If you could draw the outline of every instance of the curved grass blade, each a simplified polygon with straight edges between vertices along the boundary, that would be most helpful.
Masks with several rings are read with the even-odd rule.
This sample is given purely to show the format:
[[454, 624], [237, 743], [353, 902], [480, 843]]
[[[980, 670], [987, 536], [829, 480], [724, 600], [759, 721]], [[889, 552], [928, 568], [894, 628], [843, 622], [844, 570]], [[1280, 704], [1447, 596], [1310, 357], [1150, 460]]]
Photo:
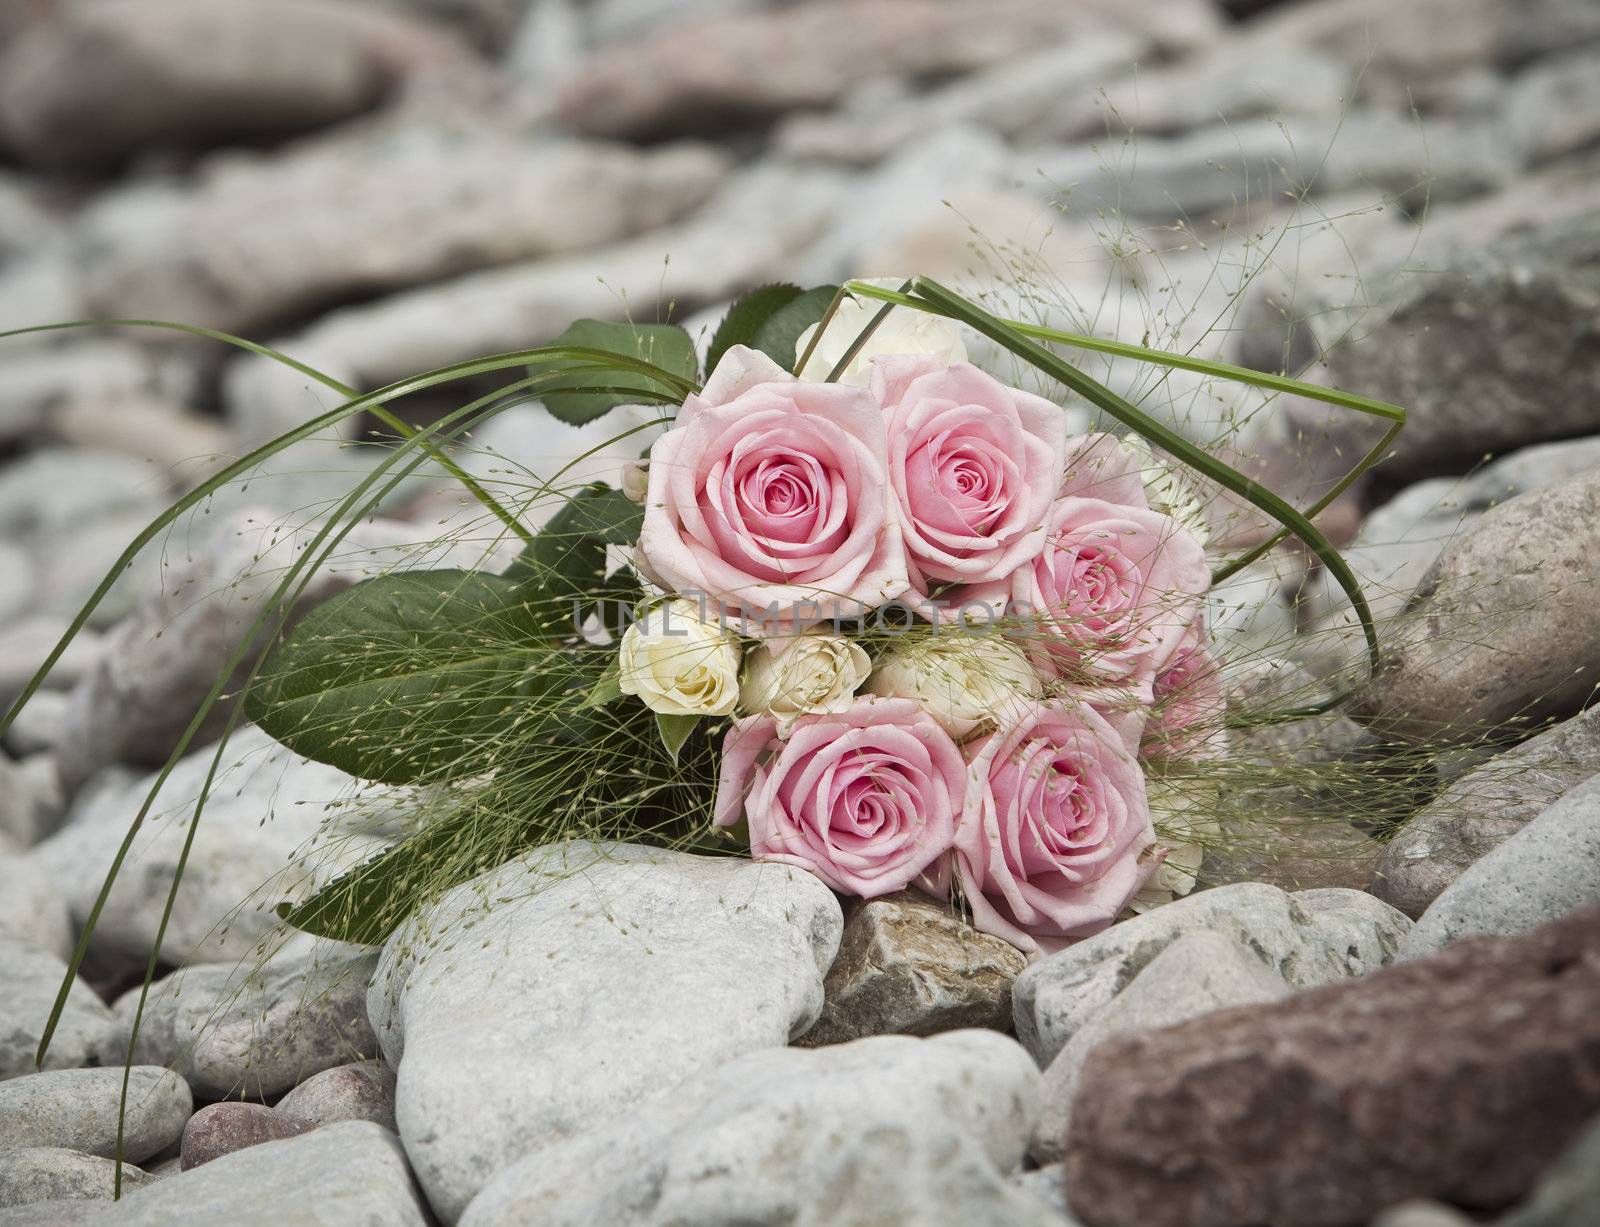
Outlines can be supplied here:
[[[1302, 513], [1309, 521], [1322, 512], [1341, 494], [1382, 459], [1404, 425], [1407, 417], [1405, 408], [1371, 398], [1295, 379], [1183, 354], [1177, 354], [998, 317], [990, 316], [1020, 336], [1189, 371], [1276, 392], [1304, 397], [1389, 421], [1390, 425], [1378, 442], [1336, 483]], [[931, 300], [853, 280], [843, 287], [851, 293], [954, 318], [961, 318]], [[1213, 578], [1219, 582], [1258, 559], [1292, 533], [1287, 525], [1261, 543], [1217, 569]]]
[[[636, 399], [672, 403], [695, 391], [695, 385], [642, 361], [577, 347], [542, 347], [460, 363], [416, 375], [354, 398], [269, 441], [230, 464], [173, 503], [133, 539], [77, 613], [57, 643], [0, 720], [0, 737], [5, 733], [121, 575], [138, 553], [186, 512], [282, 450], [358, 414], [410, 394], [457, 380], [538, 364], [554, 366], [557, 374], [622, 370], [654, 376], [673, 391], [657, 394], [631, 389]], [[55, 330], [78, 325], [50, 325], [0, 334], [0, 339], [22, 333]], [[178, 330], [213, 336], [208, 330], [172, 324]], [[288, 360], [296, 370], [304, 365]], [[245, 347], [254, 350], [253, 343], [245, 342]]]
[[1372, 667], [1376, 671], [1380, 656], [1375, 626], [1361, 586], [1340, 554], [1302, 513], [1274, 493], [1219, 460], [999, 319], [930, 279], [918, 277], [913, 286], [915, 295], [998, 343], [1212, 481], [1254, 504], [1303, 541], [1334, 577], [1349, 598], [1361, 622]]

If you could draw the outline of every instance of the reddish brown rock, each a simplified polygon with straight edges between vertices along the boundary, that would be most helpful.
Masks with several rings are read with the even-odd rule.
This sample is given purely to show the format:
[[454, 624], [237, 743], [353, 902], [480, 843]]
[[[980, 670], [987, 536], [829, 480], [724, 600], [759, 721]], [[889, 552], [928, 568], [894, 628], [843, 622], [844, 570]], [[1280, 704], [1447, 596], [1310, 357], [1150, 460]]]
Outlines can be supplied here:
[[209, 1105], [193, 1115], [184, 1128], [180, 1149], [180, 1170], [187, 1171], [238, 1150], [299, 1135], [317, 1127], [312, 1123], [293, 1119], [261, 1104], [242, 1102], [224, 1102]]
[[1489, 1211], [1526, 1195], [1540, 1173], [1600, 1110], [1600, 908], [1588, 908], [1519, 938], [1463, 941], [1436, 955], [1268, 1005], [1243, 1007], [1101, 1045], [1088, 1060], [1075, 1097], [1067, 1148], [1066, 1185], [1074, 1214], [1097, 1227], [1329, 1227], [1367, 1221], [1386, 1206], [1418, 1196]]

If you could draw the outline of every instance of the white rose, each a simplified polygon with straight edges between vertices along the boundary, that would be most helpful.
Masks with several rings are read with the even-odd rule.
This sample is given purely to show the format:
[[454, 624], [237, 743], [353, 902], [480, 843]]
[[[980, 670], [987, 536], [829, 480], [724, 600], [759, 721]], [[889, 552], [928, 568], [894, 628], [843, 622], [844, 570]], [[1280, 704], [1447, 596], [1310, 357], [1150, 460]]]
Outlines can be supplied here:
[[746, 656], [740, 702], [745, 711], [787, 716], [841, 712], [849, 708], [855, 694], [872, 669], [869, 658], [860, 645], [840, 635], [819, 631], [797, 636], [775, 653], [763, 643]]
[[[894, 307], [841, 373], [839, 383], [865, 388], [869, 379], [872, 358], [885, 355], [930, 354], [946, 366], [967, 361], [967, 352], [958, 326], [950, 319], [909, 308]], [[803, 380], [825, 381], [855, 339], [869, 324], [885, 303], [845, 296], [799, 375]], [[804, 355], [819, 325], [812, 325], [799, 334], [796, 355]], [[904, 278], [876, 280], [870, 283], [897, 290]]]
[[1147, 781], [1151, 819], [1157, 833], [1157, 846], [1167, 851], [1164, 861], [1128, 905], [1132, 912], [1143, 913], [1187, 895], [1195, 886], [1204, 861], [1206, 844], [1216, 841], [1221, 832], [1220, 825], [1204, 813], [1203, 805], [1217, 803], [1215, 796], [1204, 801], [1205, 786], [1192, 779], [1166, 784], [1152, 778]]
[[740, 650], [737, 639], [715, 624], [700, 619], [695, 603], [676, 599], [653, 608], [625, 631], [619, 651], [619, 684], [622, 692], [639, 696], [650, 710], [671, 715], [720, 716], [731, 714], [738, 703]]
[[943, 633], [894, 646], [880, 662], [866, 684], [869, 692], [882, 696], [915, 699], [952, 737], [961, 740], [981, 727], [993, 725], [1009, 705], [1042, 696], [1042, 682], [1024, 653], [1008, 640], [996, 636]]

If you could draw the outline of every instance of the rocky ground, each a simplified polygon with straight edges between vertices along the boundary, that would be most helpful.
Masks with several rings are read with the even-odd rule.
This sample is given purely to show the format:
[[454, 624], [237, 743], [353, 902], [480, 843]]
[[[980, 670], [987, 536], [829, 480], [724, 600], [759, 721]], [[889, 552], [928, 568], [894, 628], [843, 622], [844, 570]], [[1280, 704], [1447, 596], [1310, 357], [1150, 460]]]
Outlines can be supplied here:
[[[442, 899], [378, 951], [279, 935], [268, 905], [393, 839], [406, 801], [241, 732], [197, 835], [171, 923], [160, 912], [209, 755], [182, 760], [105, 906], [41, 1073], [31, 1063], [51, 1001], [123, 832], [304, 531], [365, 470], [369, 449], [311, 440], [187, 518], [123, 575], [0, 750], [0, 1224], [1070, 1224], [1092, 1227], [1588, 1226], [1600, 1220], [1600, 723], [1582, 710], [1600, 676], [1600, 14], [1595, 0], [808, 0], [10, 0], [0, 7], [0, 330], [74, 318], [159, 318], [245, 333], [365, 390], [431, 366], [546, 342], [575, 316], [712, 321], [732, 295], [764, 282], [924, 272], [1059, 325], [1297, 374], [1408, 406], [1412, 421], [1388, 460], [1322, 517], [1375, 599], [1387, 660], [1342, 715], [1251, 733], [1240, 759], [1366, 769], [1413, 745], [1401, 788], [1314, 798], [1289, 785], [1247, 795], [1273, 821], [1206, 865], [1197, 892], [1034, 964], [930, 903], [902, 896], [850, 907], [797, 871], [627, 848], [539, 850]], [[135, 532], [214, 468], [338, 400], [277, 363], [193, 336], [109, 328], [0, 341], [0, 702], [10, 702]], [[1301, 503], [1316, 497], [1376, 436], [1318, 405], [1091, 359], [1088, 368]], [[1211, 613], [1243, 669], [1234, 695], [1350, 678], [1360, 641], [1340, 589], [1295, 551], [1278, 551], [1229, 582]], [[302, 598], [308, 604], [375, 570], [483, 557], [459, 488], [432, 472], [397, 488]], [[530, 404], [483, 430], [461, 462], [485, 481], [548, 473], [634, 420], [572, 431]], [[122, 1064], [131, 1048], [122, 1204], [110, 1206]], [[160, 975], [135, 1039], [137, 987], [152, 955]], [[337, 852], [286, 868], [308, 841], [337, 838]], [[1216, 523], [1222, 543], [1260, 533], [1236, 514]]]

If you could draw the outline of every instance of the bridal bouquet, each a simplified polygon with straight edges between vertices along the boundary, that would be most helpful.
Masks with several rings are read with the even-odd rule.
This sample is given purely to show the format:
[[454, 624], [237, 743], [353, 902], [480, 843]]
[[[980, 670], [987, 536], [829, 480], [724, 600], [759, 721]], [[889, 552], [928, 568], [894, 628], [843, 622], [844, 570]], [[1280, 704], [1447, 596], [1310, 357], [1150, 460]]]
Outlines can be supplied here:
[[[215, 713], [254, 721], [289, 748], [410, 798], [410, 821], [383, 852], [285, 890], [278, 913], [296, 928], [346, 941], [378, 942], [432, 896], [540, 844], [577, 837], [620, 839], [786, 862], [862, 899], [912, 887], [958, 903], [979, 927], [1031, 952], [1055, 949], [1192, 886], [1206, 816], [1183, 784], [1228, 757], [1224, 667], [1206, 629], [1206, 591], [1292, 533], [1348, 593], [1375, 658], [1376, 640], [1359, 584], [1310, 519], [1380, 456], [1404, 415], [1394, 407], [1286, 378], [1002, 319], [929, 279], [899, 285], [767, 286], [734, 303], [702, 358], [682, 328], [580, 321], [549, 346], [467, 362], [363, 394], [250, 342], [185, 327], [291, 364], [342, 394], [345, 403], [221, 471], [144, 532], [126, 558], [224, 483], [312, 433], [367, 413], [394, 432], [380, 458], [288, 567], [172, 761]], [[1089, 377], [1046, 345], [1090, 349], [1304, 395], [1389, 419], [1391, 432], [1315, 507], [1297, 509]], [[296, 600], [355, 525], [407, 476], [444, 470], [477, 499], [514, 558], [486, 548], [480, 567], [394, 570], [351, 586], [305, 613]], [[620, 406], [651, 406], [650, 421], [606, 441], [635, 455], [609, 482], [493, 491], [454, 459], [473, 426], [531, 399], [571, 426], [598, 422]], [[1208, 557], [1205, 503], [1220, 488], [1279, 522], [1280, 530], [1229, 562]], [[420, 429], [393, 412], [393, 402], [471, 379], [494, 389]], [[1046, 376], [1060, 402], [1011, 385], [968, 359], [978, 337]], [[1068, 426], [1087, 404], [1105, 428], [1076, 434]]]

